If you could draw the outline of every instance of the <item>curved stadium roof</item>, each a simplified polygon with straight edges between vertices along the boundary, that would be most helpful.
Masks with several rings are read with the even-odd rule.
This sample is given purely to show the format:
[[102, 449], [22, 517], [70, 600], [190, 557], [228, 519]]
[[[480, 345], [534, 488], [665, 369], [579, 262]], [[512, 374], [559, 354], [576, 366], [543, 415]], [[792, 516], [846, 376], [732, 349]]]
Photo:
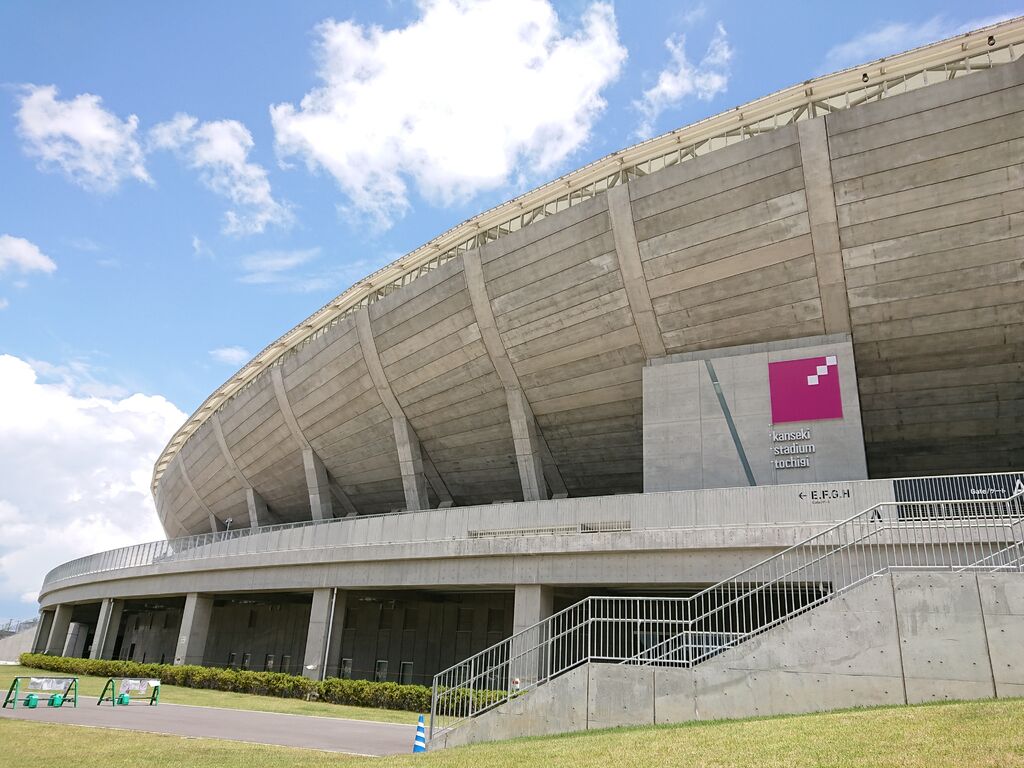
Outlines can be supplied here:
[[172, 438], [154, 466], [153, 489], [155, 494], [163, 476], [184, 445], [220, 409], [261, 376], [325, 334], [359, 309], [371, 305], [431, 274], [450, 261], [567, 210], [588, 203], [612, 188], [764, 134], [776, 132], [799, 122], [906, 93], [934, 83], [957, 78], [1016, 59], [1024, 52], [1024, 19], [1015, 19], [855, 68], [808, 81], [610, 155], [458, 225], [423, 246], [360, 281], [270, 345], [208, 397]]

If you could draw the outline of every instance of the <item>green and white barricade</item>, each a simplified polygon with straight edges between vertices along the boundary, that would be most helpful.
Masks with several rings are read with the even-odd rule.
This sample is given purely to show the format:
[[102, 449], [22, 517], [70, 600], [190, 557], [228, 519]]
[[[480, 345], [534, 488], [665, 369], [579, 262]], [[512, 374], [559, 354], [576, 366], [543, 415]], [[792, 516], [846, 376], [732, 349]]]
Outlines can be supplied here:
[[136, 702], [145, 702], [151, 706], [157, 705], [159, 701], [161, 683], [160, 679], [118, 678], [110, 678], [106, 683], [102, 693], [97, 702], [97, 706], [108, 701], [114, 706], [124, 706]]
[[50, 707], [59, 707], [69, 704], [77, 708], [78, 694], [78, 677], [38, 677], [20, 676], [14, 678], [3, 702], [3, 708], [10, 706], [13, 710], [20, 705], [32, 709], [36, 708], [41, 704]]

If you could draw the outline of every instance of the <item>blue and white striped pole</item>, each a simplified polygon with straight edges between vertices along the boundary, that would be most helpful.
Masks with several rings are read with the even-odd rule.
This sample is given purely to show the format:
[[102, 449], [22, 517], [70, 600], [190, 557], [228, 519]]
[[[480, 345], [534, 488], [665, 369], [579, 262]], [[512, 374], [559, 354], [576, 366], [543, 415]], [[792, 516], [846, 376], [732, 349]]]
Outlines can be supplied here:
[[413, 753], [426, 752], [426, 743], [425, 728], [424, 715], [420, 714], [418, 720], [413, 749]]

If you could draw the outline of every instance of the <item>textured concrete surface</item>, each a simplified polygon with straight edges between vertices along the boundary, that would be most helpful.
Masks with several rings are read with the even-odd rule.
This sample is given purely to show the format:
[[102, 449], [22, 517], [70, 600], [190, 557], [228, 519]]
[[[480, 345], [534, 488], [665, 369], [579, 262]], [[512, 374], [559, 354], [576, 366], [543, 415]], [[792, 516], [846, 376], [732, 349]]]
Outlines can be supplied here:
[[[867, 477], [853, 350], [847, 335], [839, 334], [784, 342], [740, 346], [727, 350], [687, 353], [665, 357], [644, 368], [644, 484], [647, 492], [750, 485], [741, 457], [740, 448], [757, 486], [835, 480], [861, 480]], [[828, 356], [837, 357], [843, 418], [787, 423], [768, 428], [772, 421], [768, 366], [775, 361]], [[809, 467], [775, 468], [773, 460], [789, 458], [773, 454], [773, 448], [793, 445], [814, 447], [814, 452], [794, 457], [809, 459]], [[806, 431], [810, 432], [810, 439], [774, 443], [772, 433]], [[735, 430], [735, 440], [726, 417], [726, 408]], [[711, 375], [713, 369], [720, 391], [716, 391]]]
[[36, 627], [33, 627], [0, 639], [0, 661], [17, 661], [21, 653], [25, 653], [33, 651], [33, 646], [36, 634]]
[[80, 696], [78, 708], [0, 709], [0, 717], [37, 722], [60, 723], [204, 738], [210, 738], [374, 756], [411, 752], [415, 731], [416, 714], [409, 713], [410, 725], [204, 707], [164, 704], [156, 706], [132, 705], [127, 707], [97, 706], [95, 699]]

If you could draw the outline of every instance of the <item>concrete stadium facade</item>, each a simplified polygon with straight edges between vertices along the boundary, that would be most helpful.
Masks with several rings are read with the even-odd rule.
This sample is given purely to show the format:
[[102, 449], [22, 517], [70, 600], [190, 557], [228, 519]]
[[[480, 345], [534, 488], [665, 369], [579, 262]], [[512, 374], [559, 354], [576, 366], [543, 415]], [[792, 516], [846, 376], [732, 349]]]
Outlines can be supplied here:
[[[214, 394], [174, 437], [156, 465], [152, 489], [167, 539], [61, 564], [43, 582], [37, 651], [429, 683], [438, 672], [591, 595], [691, 595], [868, 508], [907, 502], [906, 488], [998, 488], [1000, 497], [1015, 494], [1024, 446], [1024, 23], [1018, 19], [839, 74], [814, 80], [614, 155], [462, 225], [357, 285], [268, 348]], [[820, 360], [825, 379], [838, 370], [842, 414], [780, 432], [770, 366], [797, 358]], [[789, 453], [766, 455], [774, 439]], [[951, 473], [984, 478], [926, 479]]]

